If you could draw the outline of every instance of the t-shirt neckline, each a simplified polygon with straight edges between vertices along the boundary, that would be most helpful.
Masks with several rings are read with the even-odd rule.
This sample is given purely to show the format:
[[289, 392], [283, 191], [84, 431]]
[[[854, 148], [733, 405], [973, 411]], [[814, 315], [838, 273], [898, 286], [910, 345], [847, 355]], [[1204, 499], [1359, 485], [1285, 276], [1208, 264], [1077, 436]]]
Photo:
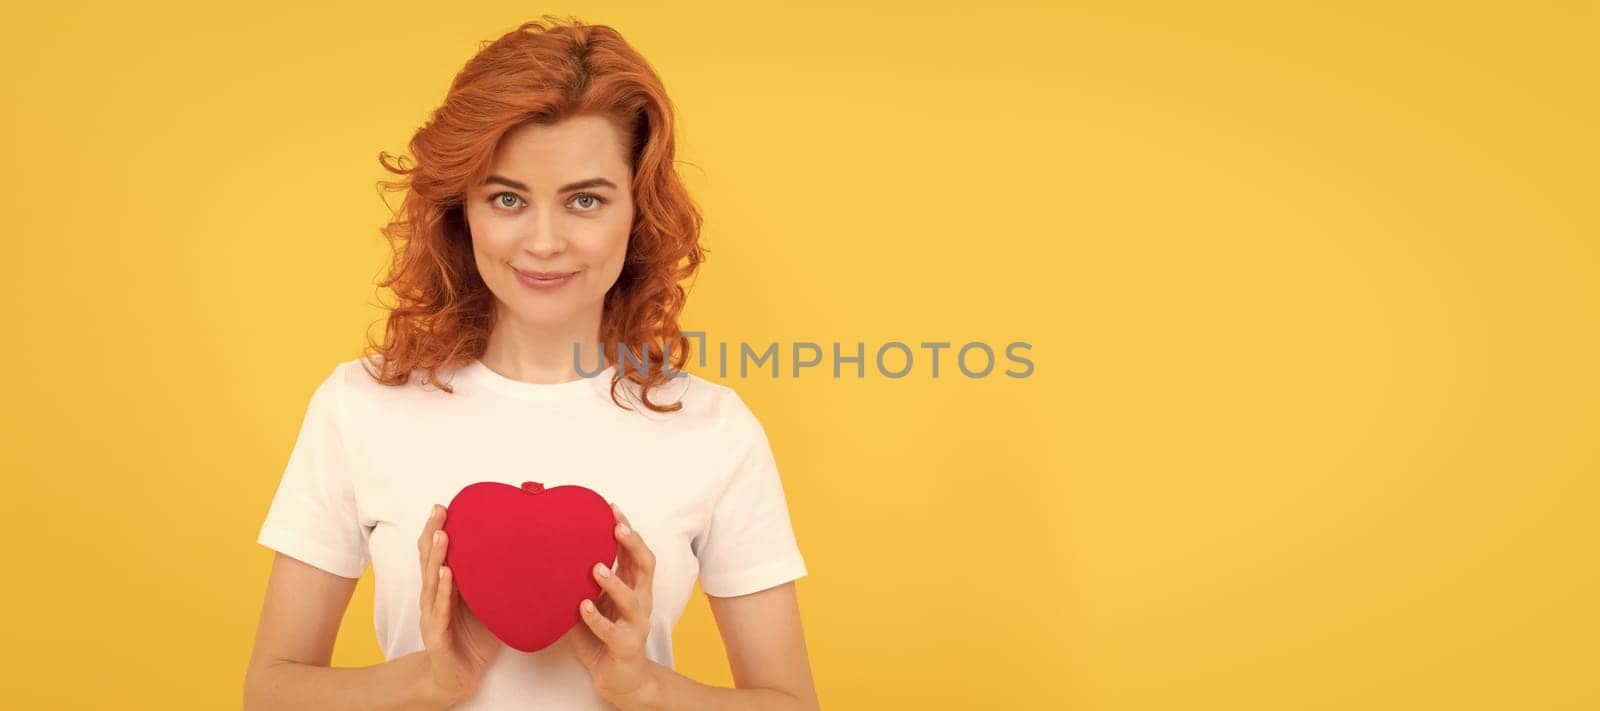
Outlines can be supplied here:
[[463, 372], [473, 381], [489, 390], [518, 398], [537, 400], [570, 400], [583, 398], [597, 392], [604, 382], [607, 388], [616, 366], [610, 364], [598, 374], [560, 383], [533, 383], [517, 380], [501, 374], [488, 367], [479, 359], [475, 358], [463, 368]]

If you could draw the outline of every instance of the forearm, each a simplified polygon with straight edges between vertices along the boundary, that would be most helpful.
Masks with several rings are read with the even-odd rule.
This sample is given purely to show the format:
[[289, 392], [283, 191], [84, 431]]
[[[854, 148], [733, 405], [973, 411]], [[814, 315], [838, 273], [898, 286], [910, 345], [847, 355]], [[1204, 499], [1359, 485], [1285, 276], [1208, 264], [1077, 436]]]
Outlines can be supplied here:
[[375, 665], [351, 668], [338, 668], [283, 661], [266, 663], [250, 672], [246, 683], [244, 707], [248, 711], [265, 711], [273, 709], [313, 709], [379, 711], [420, 711], [449, 708], [450, 700], [442, 697], [432, 686], [426, 652], [415, 652]]
[[651, 662], [651, 681], [633, 699], [614, 699], [610, 701], [624, 711], [679, 711], [684, 710], [707, 711], [814, 711], [819, 706], [811, 700], [803, 699], [775, 689], [715, 687], [695, 681], [655, 662]]

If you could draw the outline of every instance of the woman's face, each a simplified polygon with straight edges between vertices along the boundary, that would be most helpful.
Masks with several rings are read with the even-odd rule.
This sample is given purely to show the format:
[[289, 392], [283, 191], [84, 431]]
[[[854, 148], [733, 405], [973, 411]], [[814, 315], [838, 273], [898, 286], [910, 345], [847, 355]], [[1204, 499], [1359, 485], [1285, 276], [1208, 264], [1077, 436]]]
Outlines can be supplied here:
[[[598, 326], [606, 294], [621, 273], [632, 225], [631, 173], [620, 131], [603, 116], [573, 116], [552, 124], [527, 124], [512, 130], [499, 145], [488, 180], [467, 192], [465, 211], [477, 268], [498, 301], [503, 315], [539, 328], [560, 329], [566, 325]], [[539, 275], [569, 275], [554, 280], [536, 280]]]

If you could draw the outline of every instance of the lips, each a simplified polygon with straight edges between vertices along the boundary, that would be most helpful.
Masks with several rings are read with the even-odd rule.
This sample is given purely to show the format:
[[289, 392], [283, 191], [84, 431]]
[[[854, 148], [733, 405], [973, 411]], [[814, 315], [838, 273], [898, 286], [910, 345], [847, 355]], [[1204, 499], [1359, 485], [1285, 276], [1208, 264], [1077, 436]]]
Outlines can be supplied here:
[[521, 285], [539, 292], [554, 294], [575, 280], [577, 271], [561, 272], [526, 272], [513, 267], [516, 279]]
[[555, 280], [577, 273], [573, 271], [561, 272], [549, 272], [527, 271], [514, 268], [512, 269], [522, 275], [531, 279], [546, 280]]

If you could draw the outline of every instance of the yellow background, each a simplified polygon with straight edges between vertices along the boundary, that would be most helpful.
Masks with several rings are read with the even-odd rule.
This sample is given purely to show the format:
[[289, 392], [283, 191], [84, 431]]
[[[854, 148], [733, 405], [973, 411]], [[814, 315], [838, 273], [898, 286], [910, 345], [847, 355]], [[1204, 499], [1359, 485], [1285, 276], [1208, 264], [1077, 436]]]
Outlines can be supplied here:
[[[383, 265], [378, 151], [400, 152], [478, 44], [546, 11], [616, 26], [655, 64], [680, 110], [682, 172], [707, 216], [704, 242], [714, 251], [691, 295], [685, 325], [721, 342], [1032, 342], [1033, 377], [965, 379], [945, 360], [935, 381], [922, 360], [908, 378], [728, 378], [764, 419], [811, 574], [798, 585], [819, 692], [828, 709], [928, 708], [1197, 709], [1556, 709], [1600, 706], [1596, 492], [1597, 16], [1593, 2], [1545, 3], [1068, 3], [844, 3], [798, 10], [670, 3], [225, 4], [32, 3], [3, 10], [5, 271], [4, 558], [0, 705], [10, 708], [235, 708], [271, 553], [253, 542], [314, 386], [380, 316], [373, 282]], [[731, 683], [708, 607], [698, 593], [674, 636], [682, 673], [711, 684]], [[362, 582], [337, 645], [336, 665], [377, 663], [369, 578]]]

